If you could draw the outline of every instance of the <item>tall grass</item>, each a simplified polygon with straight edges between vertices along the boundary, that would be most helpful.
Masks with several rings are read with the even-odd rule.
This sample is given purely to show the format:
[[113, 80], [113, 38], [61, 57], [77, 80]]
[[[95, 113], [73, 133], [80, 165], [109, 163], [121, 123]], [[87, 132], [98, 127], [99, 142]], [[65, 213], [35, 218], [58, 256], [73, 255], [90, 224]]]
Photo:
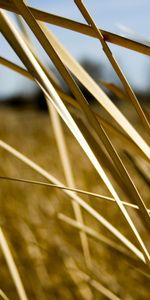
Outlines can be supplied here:
[[[7, 2], [0, 0], [0, 21], [2, 34], [24, 64], [25, 69], [2, 57], [0, 59], [0, 63], [35, 82], [42, 89], [47, 103], [50, 120], [49, 127], [47, 123], [45, 130], [50, 131], [52, 126], [59, 158], [54, 156], [62, 170], [63, 180], [58, 179], [57, 169], [55, 176], [26, 155], [8, 143], [7, 136], [0, 140], [0, 147], [47, 180], [49, 183], [40, 180], [24, 178], [23, 172], [20, 177], [10, 174], [5, 167], [5, 173], [0, 175], [1, 182], [7, 181], [8, 184], [24, 185], [26, 190], [29, 185], [31, 190], [36, 186], [46, 188], [54, 195], [60, 189], [62, 193], [62, 198], [71, 200], [74, 213], [72, 217], [65, 214], [71, 214], [68, 202], [64, 203], [69, 209], [63, 214], [56, 210], [57, 217], [55, 221], [56, 228], [63, 226], [69, 230], [77, 229], [79, 236], [83, 257], [78, 250], [76, 258], [76, 240], [70, 241], [72, 247], [63, 241], [64, 235], [58, 237], [57, 229], [52, 239], [57, 247], [61, 249], [60, 254], [63, 266], [68, 273], [69, 279], [77, 288], [77, 297], [83, 299], [95, 299], [104, 296], [110, 299], [126, 299], [119, 291], [122, 287], [114, 288], [120, 284], [110, 285], [111, 279], [108, 271], [105, 281], [103, 274], [97, 270], [102, 267], [105, 256], [101, 249], [101, 244], [110, 250], [112, 256], [109, 265], [113, 264], [113, 256], [117, 255], [133, 268], [135, 276], [148, 279], [150, 262], [149, 245], [148, 241], [150, 226], [148, 203], [148, 196], [141, 192], [135, 181], [133, 169], [128, 166], [128, 160], [121, 155], [126, 144], [126, 151], [132, 159], [136, 155], [138, 160], [142, 159], [144, 165], [149, 164], [150, 152], [148, 143], [149, 139], [149, 119], [146, 111], [139, 102], [108, 45], [107, 41], [145, 54], [150, 55], [149, 47], [102, 30], [98, 28], [95, 22], [82, 1], [74, 1], [88, 25], [82, 24], [29, 7], [20, 0], [15, 0]], [[118, 93], [119, 88], [114, 88], [118, 95], [131, 103], [137, 114], [143, 134], [138, 131], [138, 127], [134, 126], [104, 92], [94, 80], [65, 48], [44, 23], [44, 21], [92, 36], [98, 39], [106, 56], [120, 80], [124, 89], [123, 93]], [[44, 261], [44, 256], [42, 250], [43, 245], [38, 240], [37, 229], [27, 222], [21, 222], [20, 233], [25, 234], [28, 255], [34, 260], [32, 251], [34, 252], [41, 265], [35, 264], [37, 288], [32, 288], [35, 299], [50, 299], [46, 291], [50, 285], [50, 276]], [[86, 187], [79, 190], [76, 176], [81, 177], [80, 172], [75, 176], [79, 154], [74, 151], [70, 156], [68, 141], [64, 132], [64, 123], [80, 146], [86, 158], [90, 163], [90, 172], [96, 174], [96, 180], [93, 184], [98, 186], [98, 192], [91, 192], [92, 183], [88, 185], [88, 191]], [[19, 269], [11, 253], [16, 253], [17, 249], [11, 251], [10, 240], [8, 243], [1, 225], [1, 234], [0, 243], [3, 254], [20, 299], [27, 299], [31, 297], [27, 282], [19, 274]], [[27, 27], [29, 27], [65, 81], [74, 96], [69, 96], [64, 92], [55, 76], [46, 66], [38, 54], [28, 34]], [[94, 97], [97, 102], [97, 110], [90, 104], [82, 93], [76, 79], [83, 84]], [[21, 29], [14, 24], [11, 19], [3, 9], [12, 11], [18, 14]], [[51, 238], [46, 231], [46, 238], [41, 234], [39, 240], [49, 245]], [[117, 209], [121, 224], [112, 218], [114, 209]], [[100, 210], [103, 206], [102, 201], [107, 202], [111, 209], [106, 213], [105, 209]], [[107, 238], [99, 229], [102, 224], [109, 236]], [[30, 237], [36, 245], [31, 249], [28, 241]], [[65, 290], [63, 297], [68, 298], [75, 292], [70, 293]], [[102, 185], [109, 195], [101, 194]], [[101, 114], [99, 108], [103, 108], [103, 114], [107, 113], [107, 118]], [[95, 239], [98, 244], [99, 254], [96, 244], [89, 239]], [[109, 84], [104, 82], [108, 88], [112, 88]], [[24, 278], [29, 272], [26, 268]], [[26, 27], [22, 22], [22, 18], [26, 22]], [[74, 164], [70, 157], [74, 155]], [[145, 296], [148, 288], [144, 287]], [[126, 293], [126, 297], [130, 297], [130, 293]], [[101, 261], [99, 264], [99, 255], [101, 255]], [[27, 200], [30, 201], [30, 193]], [[50, 148], [48, 155], [51, 155]], [[39, 205], [43, 204], [38, 200]]]

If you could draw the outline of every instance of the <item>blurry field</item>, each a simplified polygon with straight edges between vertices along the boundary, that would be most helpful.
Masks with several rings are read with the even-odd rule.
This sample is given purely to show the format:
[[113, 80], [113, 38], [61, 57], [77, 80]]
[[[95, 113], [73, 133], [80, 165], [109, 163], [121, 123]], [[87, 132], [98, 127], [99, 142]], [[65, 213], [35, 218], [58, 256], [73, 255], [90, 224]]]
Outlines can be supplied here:
[[[12, 182], [0, 179], [0, 209], [1, 213], [0, 222], [5, 234], [29, 298], [30, 299], [105, 299], [105, 296], [91, 288], [89, 284], [85, 282], [80, 273], [70, 271], [75, 262], [80, 270], [84, 272], [85, 268], [79, 237], [77, 230], [57, 219], [57, 215], [60, 211], [73, 218], [74, 218], [70, 199], [61, 191], [50, 187], [45, 187], [24, 183]], [[64, 183], [64, 176], [60, 161], [54, 136], [50, 124], [48, 113], [42, 113], [34, 110], [0, 109], [0, 135], [3, 140], [32, 159]], [[149, 278], [135, 270], [127, 261], [101, 243], [94, 241], [89, 238], [90, 250], [92, 254], [93, 270], [89, 275], [94, 279], [96, 279], [122, 299], [128, 300], [133, 299], [141, 300], [149, 299]], [[64, 127], [65, 134], [75, 177], [76, 187], [109, 196], [108, 192], [81, 149], [66, 127]], [[38, 175], [28, 167], [0, 148], [0, 176], [6, 176], [46, 181], [42, 177]], [[125, 234], [136, 244], [136, 242], [115, 204], [94, 198], [92, 199], [86, 195], [82, 196], [91, 206], [95, 208]], [[0, 287], [10, 299], [19, 299], [16, 291], [2, 253], [0, 251]], [[148, 185], [137, 172], [129, 159], [128, 159], [122, 151], [121, 156], [124, 161], [144, 199], [148, 204], [149, 193], [149, 189]], [[86, 224], [109, 237], [114, 238], [99, 224], [90, 216], [83, 211]], [[69, 272], [67, 266], [71, 267]]]

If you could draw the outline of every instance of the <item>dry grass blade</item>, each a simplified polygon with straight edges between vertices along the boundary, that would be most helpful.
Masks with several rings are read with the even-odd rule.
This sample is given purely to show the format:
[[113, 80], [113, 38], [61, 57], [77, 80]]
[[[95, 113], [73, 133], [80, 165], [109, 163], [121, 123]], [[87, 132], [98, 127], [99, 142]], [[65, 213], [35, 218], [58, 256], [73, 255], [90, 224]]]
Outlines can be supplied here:
[[[3, 180], [14, 181], [22, 183], [26, 183], [38, 185], [59, 189], [66, 190], [89, 196], [91, 197], [91, 199], [95, 198], [97, 199], [109, 201], [114, 203], [115, 205], [116, 203], [115, 199], [110, 197], [98, 194], [75, 188], [72, 188], [68, 186], [62, 186], [54, 184], [47, 183], [45, 182], [32, 180], [21, 178], [12, 177], [4, 176], [0, 176], [0, 179]], [[130, 208], [137, 209], [138, 211], [139, 207], [138, 206], [132, 203], [127, 202], [123, 201], [122, 200], [122, 204]], [[150, 209], [147, 209], [147, 210], [150, 215]]]
[[[97, 38], [97, 35], [96, 35], [94, 30], [89, 26], [82, 23], [59, 16], [43, 11], [36, 9], [32, 7], [28, 6], [34, 16], [37, 20], [42, 21], [58, 26], [87, 35], [91, 37], [93, 37]], [[104, 30], [100, 29], [106, 41], [107, 41], [114, 44], [134, 51], [150, 56], [150, 47], [141, 43], [118, 35]], [[19, 12], [13, 3], [4, 0], [0, 0], [0, 7], [5, 9], [19, 14]]]
[[[145, 259], [142, 252], [129, 241], [126, 237], [122, 235], [120, 231], [119, 231], [113, 226], [100, 214], [96, 211], [84, 201], [80, 198], [74, 193], [68, 190], [69, 191], [65, 190], [64, 191], [69, 197], [69, 199], [73, 199], [99, 222], [105, 227], [115, 236], [128, 248], [141, 260], [145, 263]], [[56, 185], [60, 186], [64, 186], [61, 182], [42, 168], [24, 155], [6, 143], [4, 141], [0, 140], [0, 147], [1, 147], [23, 162], [45, 178], [49, 181]]]
[[5, 58], [1, 57], [0, 58], [0, 64], [2, 64], [2, 65], [7, 67], [16, 72], [22, 75], [31, 80], [34, 80], [33, 76], [26, 70], [14, 63]]
[[91, 24], [91, 26], [97, 35], [98, 39], [99, 39], [101, 44], [103, 48], [103, 50], [110, 62], [116, 73], [121, 81], [128, 96], [136, 110], [143, 124], [147, 130], [148, 134], [150, 134], [150, 125], [148, 120], [144, 112], [133, 91], [126, 78], [118, 64], [111, 51], [104, 39], [104, 38], [101, 32], [97, 27], [95, 23], [89, 13], [82, 0], [75, 0], [75, 2], [82, 14], [85, 19], [90, 26]]
[[0, 289], [0, 295], [3, 300], [9, 300], [9, 299], [4, 292]]
[[[72, 167], [71, 166], [71, 161], [70, 161], [66, 143], [62, 127], [60, 118], [57, 112], [53, 106], [49, 104], [49, 101], [47, 100], [49, 110], [52, 121], [52, 124], [56, 139], [59, 152], [61, 160], [62, 165], [68, 186], [75, 188], [75, 184]], [[86, 265], [90, 270], [91, 264], [91, 257], [90, 253], [89, 246], [86, 234], [84, 232], [80, 232], [80, 237]], [[80, 206], [72, 200], [72, 204], [76, 218], [77, 220], [83, 224], [84, 224], [83, 218]]]
[[6, 261], [8, 267], [15, 285], [17, 291], [20, 299], [22, 300], [26, 300], [28, 299], [26, 295], [26, 293], [24, 289], [23, 284], [22, 282], [18, 271], [11, 253], [7, 242], [3, 232], [1, 228], [0, 229], [0, 246]]

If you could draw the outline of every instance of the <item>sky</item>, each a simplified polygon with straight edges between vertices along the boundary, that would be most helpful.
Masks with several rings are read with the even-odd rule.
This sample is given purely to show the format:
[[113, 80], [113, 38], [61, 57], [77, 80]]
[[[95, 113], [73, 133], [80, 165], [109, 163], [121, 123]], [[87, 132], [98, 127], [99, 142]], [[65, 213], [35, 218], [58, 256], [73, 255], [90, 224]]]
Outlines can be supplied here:
[[[144, 38], [150, 39], [149, 13], [150, 9], [150, 0], [133, 0], [135, 1], [128, 0], [124, 1], [116, 0], [85, 0], [84, 2], [99, 28], [113, 32], [122, 35], [126, 36], [129, 34], [120, 28], [124, 26], [134, 31], [140, 36]], [[114, 80], [112, 69], [110, 64], [104, 54], [98, 41], [75, 32], [52, 25], [48, 26], [63, 44], [79, 61], [86, 58], [95, 62], [104, 68], [106, 71], [108, 81]], [[122, 68], [132, 86], [137, 89], [143, 89], [149, 86], [150, 64], [150, 58], [144, 55], [119, 47], [115, 45], [109, 44], [112, 51]], [[6, 97], [10, 97], [17, 93], [25, 94], [30, 93], [35, 90], [35, 85], [28, 80], [4, 67], [0, 66], [0, 99], [4, 99]], [[31, 0], [28, 1], [29, 5], [49, 12], [85, 23], [85, 21], [78, 9], [73, 0], [57, 0], [53, 1]], [[0, 55], [22, 66], [22, 64], [14, 52], [0, 33]], [[45, 53], [32, 34], [31, 35], [35, 46], [36, 46], [41, 57], [46, 64], [50, 64], [50, 60]], [[15, 21], [13, 14], [9, 12], [9, 16]]]

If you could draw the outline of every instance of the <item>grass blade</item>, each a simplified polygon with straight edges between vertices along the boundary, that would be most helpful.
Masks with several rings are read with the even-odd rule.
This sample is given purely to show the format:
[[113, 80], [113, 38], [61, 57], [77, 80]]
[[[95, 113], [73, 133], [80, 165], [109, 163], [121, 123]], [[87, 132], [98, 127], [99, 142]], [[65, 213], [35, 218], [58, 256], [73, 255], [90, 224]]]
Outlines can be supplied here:
[[22, 282], [18, 271], [11, 253], [7, 242], [3, 232], [1, 228], [0, 229], [0, 246], [6, 261], [8, 267], [15, 285], [17, 291], [20, 299], [23, 300], [27, 300], [28, 298], [27, 299], [26, 293], [24, 289], [23, 284]]
[[0, 295], [3, 300], [9, 300], [9, 299], [4, 292], [0, 289]]
[[[102, 200], [113, 202], [115, 205], [116, 203], [115, 199], [110, 197], [95, 193], [86, 191], [84, 190], [79, 189], [70, 187], [68, 186], [64, 186], [53, 184], [47, 183], [42, 181], [38, 181], [21, 178], [12, 177], [4, 176], [0, 176], [1, 181], [2, 180], [5, 180], [14, 181], [22, 183], [26, 183], [38, 185], [59, 189], [66, 190], [70, 191], [89, 196], [92, 198], [90, 199], [96, 198]], [[122, 200], [122, 204], [130, 208], [137, 209], [138, 211], [139, 207], [138, 206], [132, 203], [127, 202], [123, 201]], [[150, 209], [147, 209], [147, 210], [150, 215]]]
[[[57, 145], [59, 152], [61, 160], [62, 165], [66, 179], [66, 183], [67, 183], [69, 187], [71, 187], [75, 188], [75, 184], [72, 167], [71, 168], [71, 163], [69, 157], [67, 148], [63, 131], [60, 118], [57, 112], [53, 106], [49, 104], [49, 101], [47, 100], [49, 110], [52, 121], [52, 124], [56, 139]], [[91, 264], [91, 257], [90, 253], [89, 246], [86, 234], [84, 232], [80, 232], [80, 237], [85, 260], [87, 266], [90, 270]], [[82, 222], [80, 223], [84, 224], [82, 213], [79, 205], [73, 201], [72, 200], [72, 204], [73, 208], [77, 221]]]

